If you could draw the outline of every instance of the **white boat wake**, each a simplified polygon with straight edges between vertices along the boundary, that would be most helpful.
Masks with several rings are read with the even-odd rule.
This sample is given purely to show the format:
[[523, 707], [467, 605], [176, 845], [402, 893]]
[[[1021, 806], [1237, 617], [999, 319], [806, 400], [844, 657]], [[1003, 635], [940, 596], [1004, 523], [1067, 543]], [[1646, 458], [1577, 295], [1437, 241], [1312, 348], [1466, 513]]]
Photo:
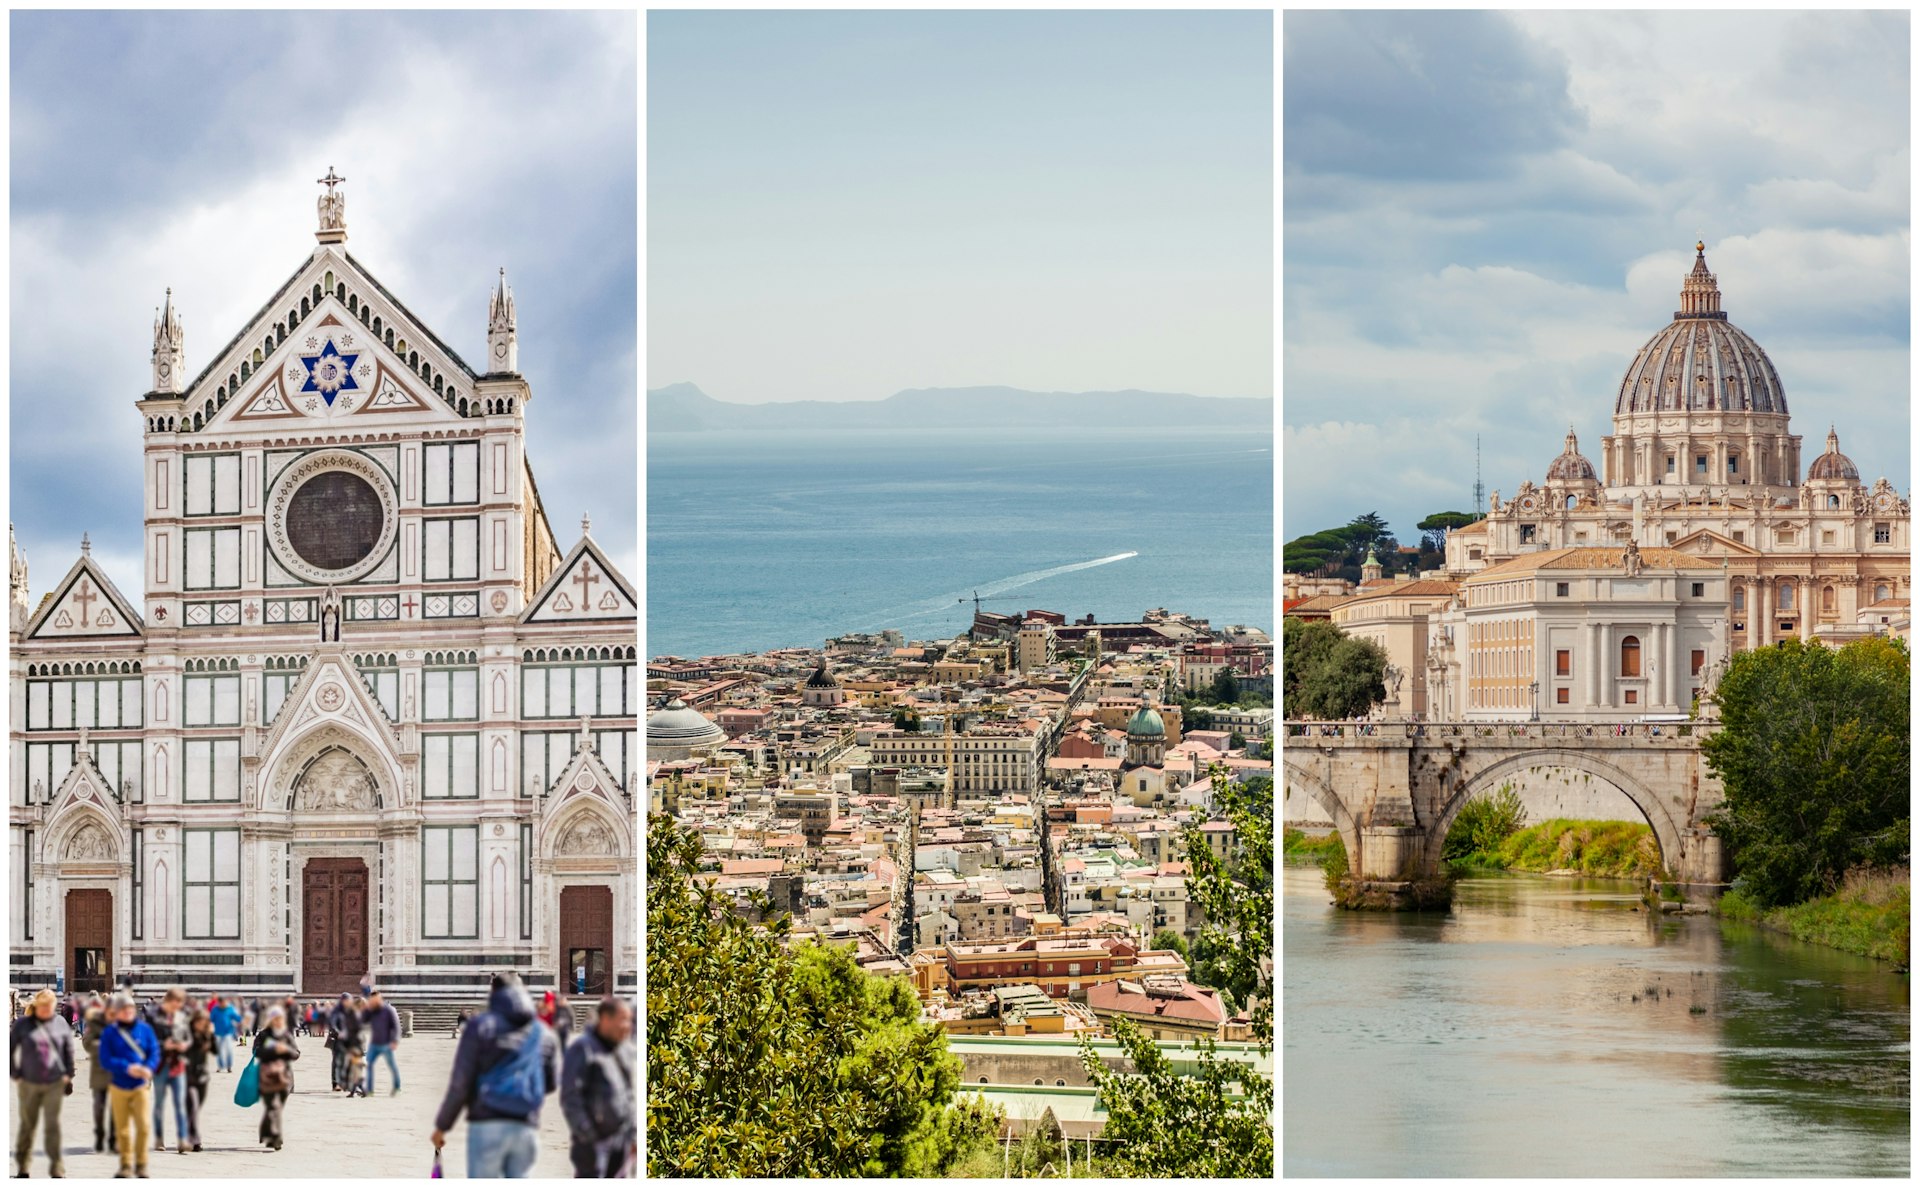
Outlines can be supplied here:
[[983, 584], [978, 587], [952, 593], [926, 602], [921, 609], [905, 615], [880, 620], [862, 629], [867, 630], [937, 614], [952, 613], [959, 605], [973, 601], [976, 594], [983, 602], [1016, 589], [1069, 573], [1107, 565], [1137, 557], [1138, 551], [1128, 551], [1106, 557], [1030, 571]]

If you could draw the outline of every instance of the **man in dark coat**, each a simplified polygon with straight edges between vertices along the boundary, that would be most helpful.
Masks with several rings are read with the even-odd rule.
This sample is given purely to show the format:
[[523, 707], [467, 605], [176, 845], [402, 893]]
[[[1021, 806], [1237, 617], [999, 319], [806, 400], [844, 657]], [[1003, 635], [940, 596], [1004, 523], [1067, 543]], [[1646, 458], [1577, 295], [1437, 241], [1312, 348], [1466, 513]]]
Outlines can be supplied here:
[[576, 1178], [610, 1178], [619, 1176], [637, 1148], [637, 1118], [633, 1080], [632, 1010], [624, 1000], [610, 995], [599, 1003], [595, 1026], [582, 1032], [567, 1047], [563, 1064], [560, 1096], [571, 1138], [570, 1154]]
[[[488, 1009], [471, 1021], [460, 1038], [446, 1094], [436, 1116], [431, 1141], [436, 1150], [444, 1146], [446, 1132], [456, 1124], [463, 1110], [469, 1119], [468, 1178], [523, 1178], [529, 1175], [538, 1155], [539, 1100], [555, 1092], [560, 1084], [560, 1046], [554, 1031], [539, 1020], [532, 1000], [516, 975], [504, 972], [493, 977]], [[513, 1108], [488, 1103], [502, 1081], [531, 1064], [538, 1075], [539, 1088]]]

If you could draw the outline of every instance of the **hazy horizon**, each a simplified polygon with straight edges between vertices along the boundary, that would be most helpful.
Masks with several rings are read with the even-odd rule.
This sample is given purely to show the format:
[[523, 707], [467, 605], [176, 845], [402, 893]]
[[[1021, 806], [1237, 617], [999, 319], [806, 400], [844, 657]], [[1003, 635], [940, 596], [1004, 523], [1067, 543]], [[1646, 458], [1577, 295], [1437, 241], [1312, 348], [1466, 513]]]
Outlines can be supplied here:
[[655, 11], [648, 15], [648, 390], [686, 381], [729, 403], [878, 401], [904, 389], [1002, 384], [1022, 389], [1273, 395], [1273, 29], [1271, 12], [794, 11]]
[[985, 390], [1016, 391], [1040, 396], [1136, 393], [1189, 396], [1201, 399], [1246, 399], [1273, 402], [1272, 395], [1245, 395], [1166, 390], [1135, 387], [1037, 390], [1009, 384], [984, 383], [963, 385], [931, 385], [903, 388], [875, 396], [818, 396], [787, 400], [742, 400], [716, 396], [695, 381], [679, 380], [652, 386], [647, 389], [648, 394], [680, 388], [690, 388], [709, 399], [722, 403], [749, 406], [811, 402], [824, 403], [876, 403], [910, 392], [955, 392]]

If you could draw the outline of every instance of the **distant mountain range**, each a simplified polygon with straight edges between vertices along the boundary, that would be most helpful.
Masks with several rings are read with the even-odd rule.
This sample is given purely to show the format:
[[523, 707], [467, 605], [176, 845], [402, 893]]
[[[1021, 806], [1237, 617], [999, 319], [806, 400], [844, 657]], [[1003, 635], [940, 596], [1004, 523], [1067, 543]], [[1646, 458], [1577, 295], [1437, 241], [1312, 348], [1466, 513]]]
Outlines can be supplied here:
[[647, 392], [647, 432], [664, 433], [722, 430], [960, 429], [1012, 424], [1030, 428], [1082, 428], [1104, 424], [1165, 425], [1272, 430], [1274, 401], [1266, 398], [1211, 397], [1132, 390], [1105, 392], [1033, 392], [1007, 387], [909, 389], [879, 401], [810, 401], [746, 404], [718, 401], [689, 383], [678, 383]]

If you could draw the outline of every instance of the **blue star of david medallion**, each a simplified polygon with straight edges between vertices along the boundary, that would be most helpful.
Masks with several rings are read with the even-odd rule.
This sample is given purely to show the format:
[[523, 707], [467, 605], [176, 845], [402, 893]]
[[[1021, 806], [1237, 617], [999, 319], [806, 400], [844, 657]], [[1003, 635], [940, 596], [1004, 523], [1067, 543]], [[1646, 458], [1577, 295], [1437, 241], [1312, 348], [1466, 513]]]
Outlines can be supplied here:
[[330, 408], [333, 404], [339, 391], [359, 390], [352, 373], [359, 354], [341, 354], [330, 339], [318, 354], [300, 356], [306, 370], [306, 379], [300, 391], [320, 394]]

